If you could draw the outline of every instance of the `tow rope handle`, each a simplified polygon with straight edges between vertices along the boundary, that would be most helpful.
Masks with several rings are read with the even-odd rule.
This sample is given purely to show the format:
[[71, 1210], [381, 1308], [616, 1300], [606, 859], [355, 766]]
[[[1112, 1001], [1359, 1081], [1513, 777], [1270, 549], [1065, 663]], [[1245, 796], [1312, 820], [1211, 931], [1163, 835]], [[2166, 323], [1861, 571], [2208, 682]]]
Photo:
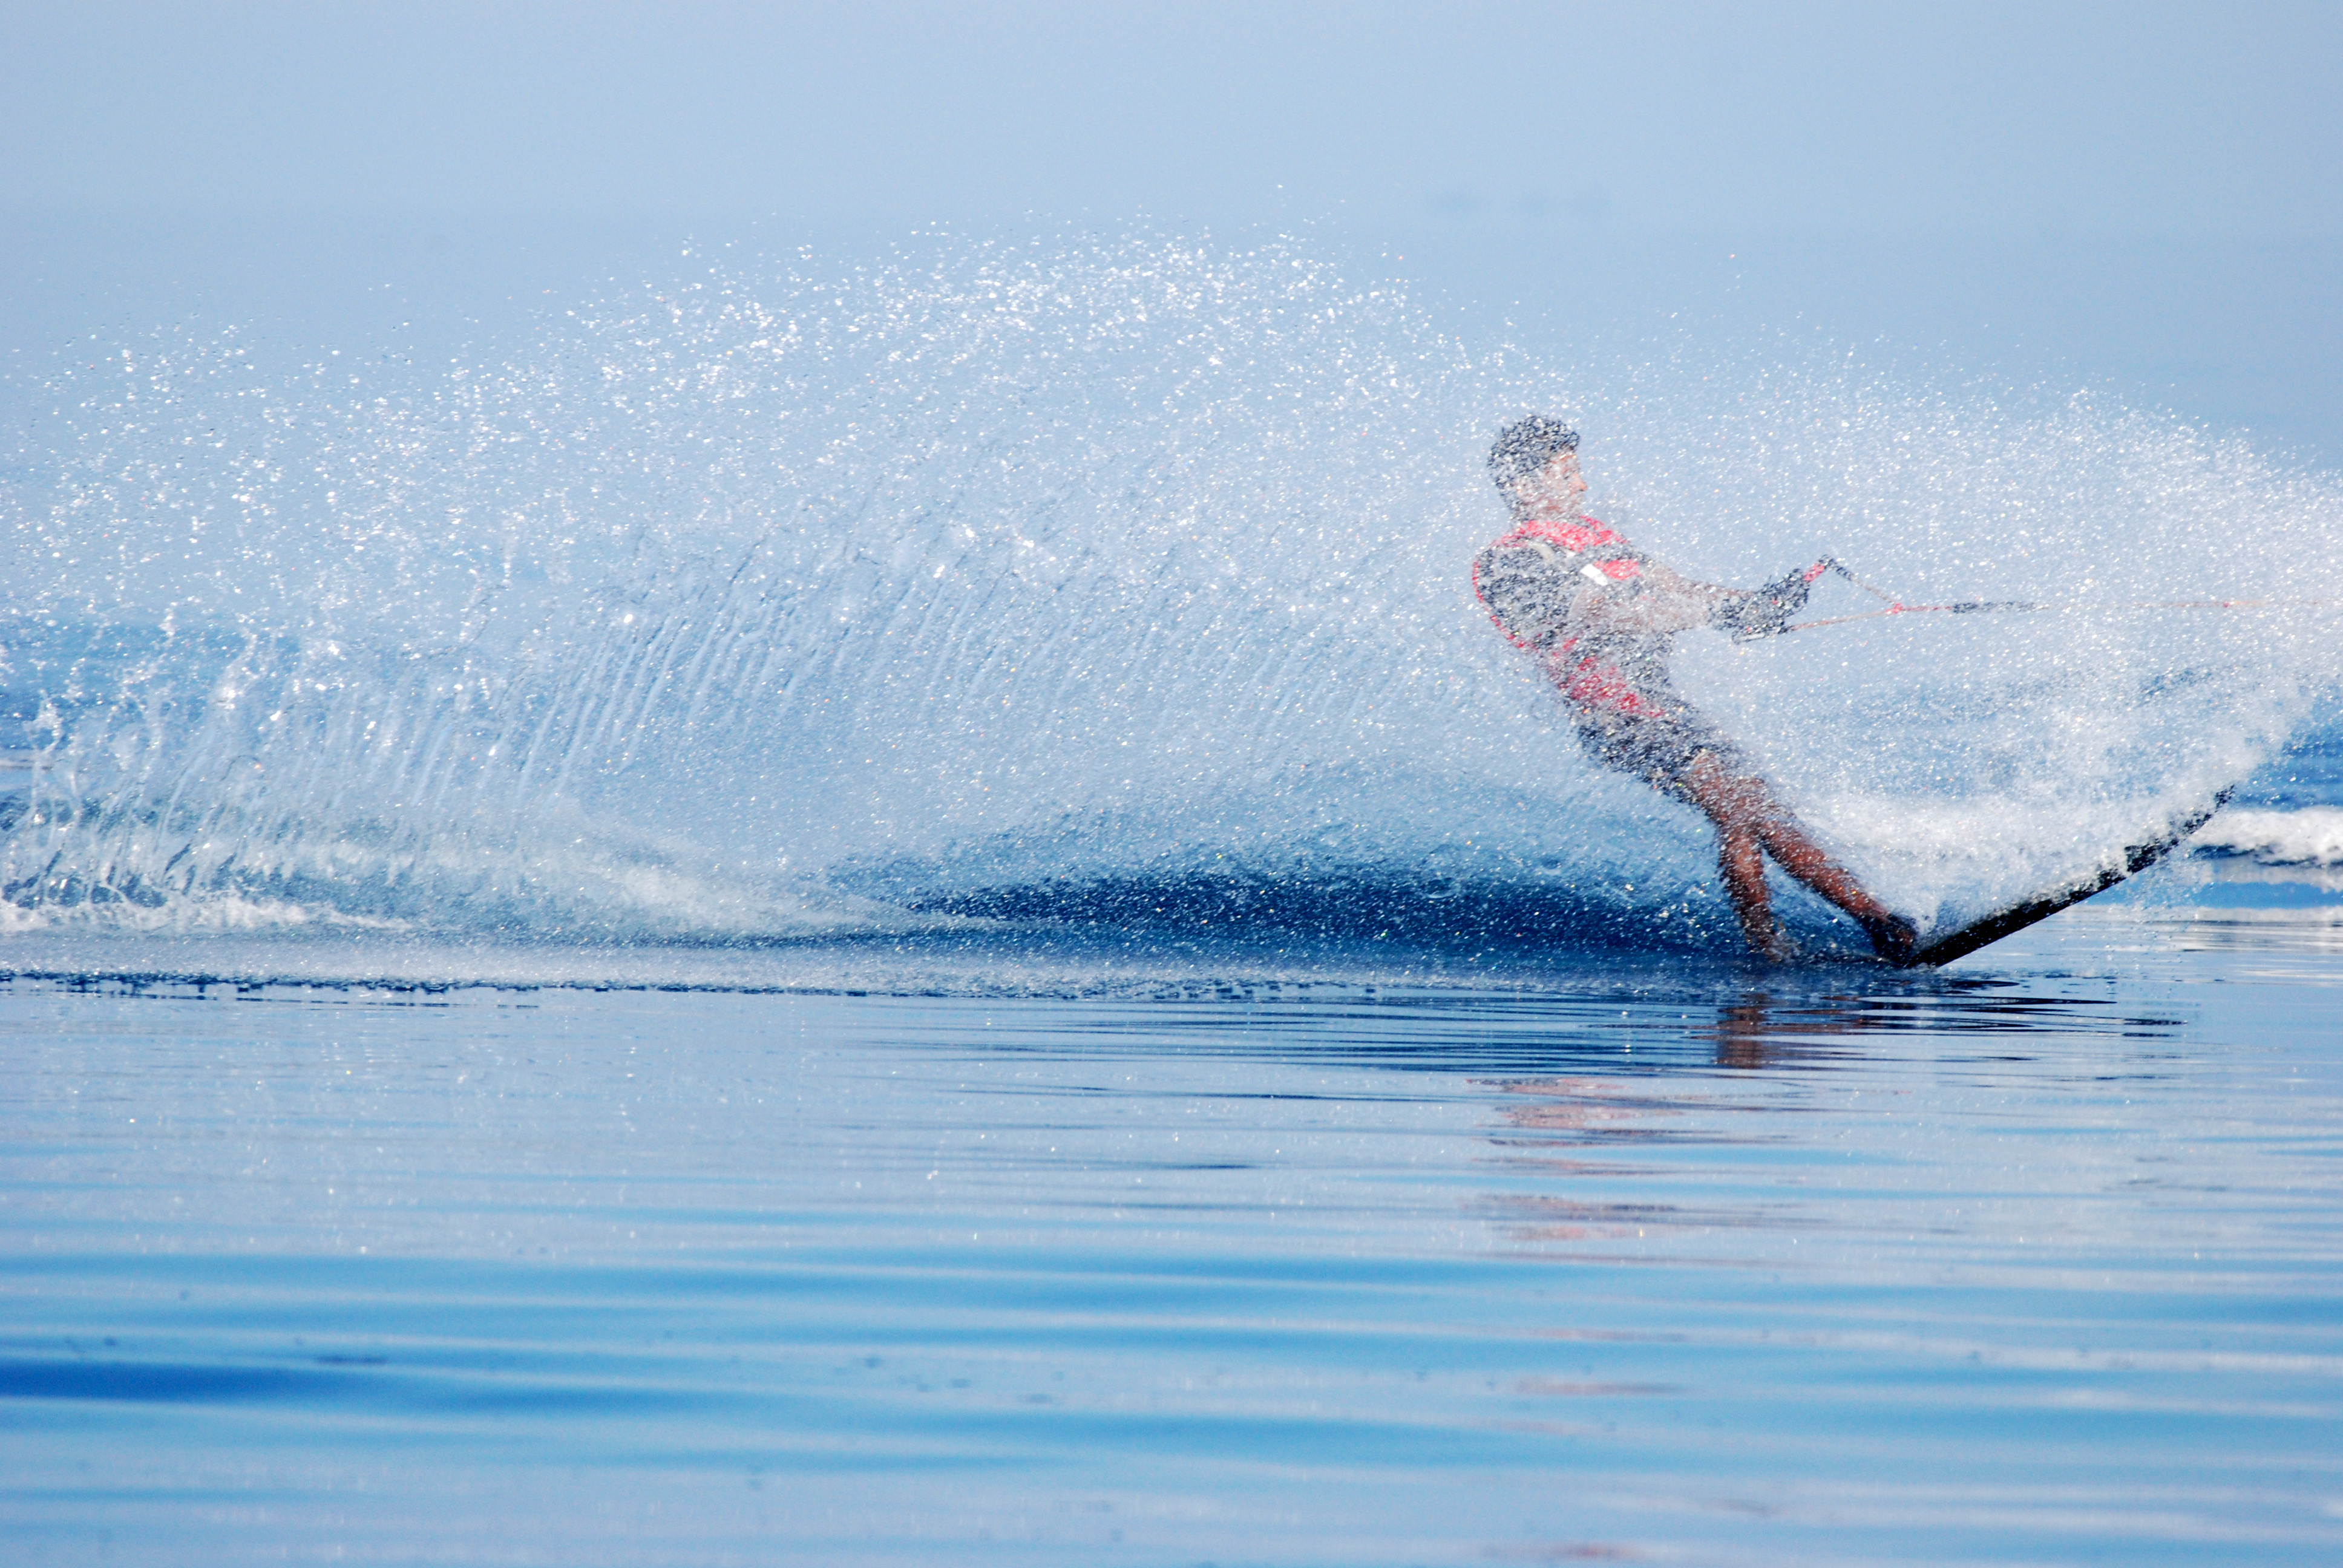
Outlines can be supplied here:
[[1851, 572], [1828, 557], [1802, 568], [1796, 568], [1751, 592], [1749, 598], [1719, 608], [1712, 622], [1728, 630], [1736, 643], [1778, 635], [1793, 628], [1789, 618], [1805, 607], [1814, 583], [1826, 572], [1835, 569], [1854, 581]]
[[2154, 610], [2209, 609], [2239, 610], [2320, 609], [2343, 608], [2343, 600], [2326, 598], [2214, 599], [2101, 605], [2046, 603], [2034, 601], [1975, 599], [1932, 604], [1908, 604], [1861, 578], [1835, 558], [1824, 558], [1796, 575], [1803, 589], [1826, 572], [1838, 574], [1859, 589], [1884, 602], [1884, 608], [1858, 614], [1779, 624], [1758, 630], [1736, 630], [1735, 640], [1916, 613], [2038, 612], [2087, 613], [2093, 610], [2150, 609]]
[[1805, 581], [1810, 584], [1826, 572], [1836, 574], [1859, 589], [1882, 601], [1885, 608], [1856, 615], [1835, 617], [1782, 626], [1785, 632], [1913, 613], [1941, 613], [1960, 614], [1990, 611], [2044, 611], [2055, 607], [2032, 601], [1973, 599], [1936, 604], [1908, 604], [1860, 578], [1840, 561], [1825, 556], [1805, 571]]

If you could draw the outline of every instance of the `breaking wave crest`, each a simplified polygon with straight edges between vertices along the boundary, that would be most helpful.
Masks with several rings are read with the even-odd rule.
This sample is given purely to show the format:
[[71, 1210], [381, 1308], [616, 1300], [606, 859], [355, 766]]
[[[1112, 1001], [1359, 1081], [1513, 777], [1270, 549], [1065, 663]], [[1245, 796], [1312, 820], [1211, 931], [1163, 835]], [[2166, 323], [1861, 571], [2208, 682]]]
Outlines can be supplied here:
[[[594, 941], [789, 940], [990, 920], [1241, 926], [1463, 942], [1730, 946], [1705, 829], [1688, 812], [1584, 760], [1534, 673], [1492, 632], [1470, 593], [1465, 563], [1502, 520], [1480, 459], [1494, 425], [1534, 407], [1579, 419], [1598, 513], [1694, 574], [1747, 584], [1827, 553], [1912, 599], [2016, 598], [2089, 607], [2088, 613], [1888, 618], [1738, 647], [1704, 631], [1681, 639], [1679, 684], [1736, 733], [1859, 873], [1925, 920], [1976, 910], [2097, 858], [2139, 826], [2237, 779], [2284, 741], [2324, 682], [2332, 617], [2141, 608], [2171, 600], [2333, 595], [2343, 520], [2337, 488], [2164, 417], [2056, 399], [1914, 390], [1790, 347], [1565, 365], [1463, 347], [1392, 287], [1357, 285], [1292, 244], [1230, 249], [1146, 236], [1017, 246], [945, 240], [836, 276], [720, 266], [542, 318], [517, 347], [422, 374], [396, 365], [271, 369], [236, 337], [115, 345], [59, 382], [8, 497], [5, 679], [22, 729], [0, 783], [0, 917], [10, 928], [187, 930], [288, 923]], [[1791, 903], [1812, 940], [1830, 940], [1820, 905]]]

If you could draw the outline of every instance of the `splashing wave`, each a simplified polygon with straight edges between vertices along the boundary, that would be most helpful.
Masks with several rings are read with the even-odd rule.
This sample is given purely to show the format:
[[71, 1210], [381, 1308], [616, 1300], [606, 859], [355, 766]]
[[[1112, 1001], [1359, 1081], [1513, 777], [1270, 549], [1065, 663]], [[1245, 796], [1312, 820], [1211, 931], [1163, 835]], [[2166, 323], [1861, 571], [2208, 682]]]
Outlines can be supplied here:
[[[418, 377], [396, 366], [271, 376], [236, 337], [120, 347], [64, 380], [11, 500], [5, 677], [23, 724], [0, 848], [8, 924], [174, 930], [304, 922], [593, 940], [793, 939], [983, 919], [1255, 925], [1472, 942], [1732, 945], [1698, 820], [1582, 758], [1535, 677], [1485, 625], [1464, 565], [1502, 520], [1479, 461], [1493, 426], [1534, 406], [1581, 419], [1600, 513], [1694, 574], [1748, 583], [1826, 552], [1915, 597], [2053, 599], [2095, 606], [2328, 591], [2343, 524], [2337, 488], [2167, 419], [2074, 401], [1915, 391], [1787, 346], [1565, 367], [1464, 348], [1395, 290], [1356, 285], [1292, 244], [1232, 250], [1146, 236], [1017, 246], [949, 240], [834, 276], [717, 270], [542, 319], [518, 349]], [[1746, 646], [1689, 633], [1677, 659], [1683, 687], [1737, 732], [1860, 872], [1922, 917], [1979, 908], [2100, 852], [2141, 819], [2240, 775], [2282, 740], [2321, 681], [2324, 622], [2115, 608], [2084, 616], [1903, 618]]]

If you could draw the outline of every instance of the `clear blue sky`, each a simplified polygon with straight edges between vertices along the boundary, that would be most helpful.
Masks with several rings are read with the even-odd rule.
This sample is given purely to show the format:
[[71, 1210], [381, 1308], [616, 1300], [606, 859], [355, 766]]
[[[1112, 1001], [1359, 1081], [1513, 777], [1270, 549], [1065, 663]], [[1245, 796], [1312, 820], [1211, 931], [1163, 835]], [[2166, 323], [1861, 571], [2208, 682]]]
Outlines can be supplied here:
[[1946, 368], [2087, 380], [2318, 450], [2343, 413], [2335, 360], [2343, 299], [2343, 5], [7, 5], [0, 75], [0, 347], [20, 367], [62, 333], [131, 331], [196, 304], [310, 339], [367, 333], [398, 312], [491, 322], [501, 303], [639, 264], [687, 235], [783, 249], [810, 239], [836, 255], [937, 219], [991, 230], [1133, 220], [1192, 231], [1316, 224], [1330, 246], [1417, 280], [1469, 324], [1507, 318], [1562, 337], [1632, 334], [1677, 311], [1732, 332], [1792, 325], [1936, 357]]

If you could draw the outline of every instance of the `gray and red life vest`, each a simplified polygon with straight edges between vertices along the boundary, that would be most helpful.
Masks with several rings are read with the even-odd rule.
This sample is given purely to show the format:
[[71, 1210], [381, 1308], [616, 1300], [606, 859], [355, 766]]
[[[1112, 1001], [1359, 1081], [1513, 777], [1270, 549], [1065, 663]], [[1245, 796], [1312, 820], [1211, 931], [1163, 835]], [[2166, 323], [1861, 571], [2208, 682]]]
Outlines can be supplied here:
[[1666, 658], [1671, 638], [1665, 634], [1591, 634], [1571, 630], [1571, 610], [1579, 595], [1592, 588], [1635, 592], [1649, 558], [1596, 518], [1583, 517], [1574, 521], [1530, 519], [1480, 550], [1473, 564], [1473, 589], [1497, 626], [1514, 645], [1538, 658], [1559, 690], [1587, 719], [1663, 717], [1681, 708], [1666, 684]]

